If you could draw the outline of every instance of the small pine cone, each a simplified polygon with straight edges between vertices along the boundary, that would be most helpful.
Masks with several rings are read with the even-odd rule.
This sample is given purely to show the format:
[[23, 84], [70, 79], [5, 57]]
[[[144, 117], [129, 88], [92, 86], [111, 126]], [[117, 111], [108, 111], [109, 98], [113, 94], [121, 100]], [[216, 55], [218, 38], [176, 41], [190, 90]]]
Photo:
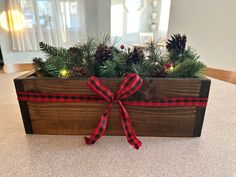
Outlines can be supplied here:
[[73, 53], [73, 54], [80, 53], [82, 51], [77, 47], [71, 47], [66, 51]]
[[134, 48], [133, 51], [130, 51], [128, 57], [127, 61], [125, 61], [129, 64], [139, 64], [143, 62], [145, 58], [145, 56], [144, 51], [140, 48]]
[[170, 38], [166, 43], [166, 47], [168, 51], [177, 55], [182, 54], [183, 54], [184, 51], [186, 46], [187, 38], [185, 34], [181, 36], [180, 34], [175, 34], [171, 36], [171, 40]]
[[84, 76], [88, 73], [87, 69], [86, 69], [83, 67], [73, 67], [73, 72], [79, 74], [80, 76]]
[[162, 68], [163, 69], [156, 70], [154, 73], [154, 77], [166, 77], [167, 75], [166, 69]]
[[95, 58], [97, 62], [102, 62], [112, 59], [113, 55], [112, 54], [112, 47], [108, 47], [108, 46], [104, 44], [100, 44], [97, 48], [95, 54]]

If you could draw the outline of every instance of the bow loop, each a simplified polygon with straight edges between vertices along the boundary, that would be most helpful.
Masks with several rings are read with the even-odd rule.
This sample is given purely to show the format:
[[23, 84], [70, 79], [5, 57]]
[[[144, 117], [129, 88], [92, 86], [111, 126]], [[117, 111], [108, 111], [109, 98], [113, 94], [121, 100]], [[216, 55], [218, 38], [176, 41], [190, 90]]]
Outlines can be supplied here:
[[116, 94], [117, 96], [118, 94], [119, 98], [123, 98], [121, 99], [127, 98], [132, 95], [140, 89], [143, 83], [143, 81], [141, 77], [136, 74], [132, 73], [127, 75], [117, 91]]
[[108, 102], [112, 102], [114, 99], [114, 94], [106, 87], [94, 76], [92, 76], [87, 82], [87, 87], [89, 88], [98, 95], [105, 99]]
[[90, 78], [87, 82], [87, 86], [94, 92], [110, 103], [109, 105], [101, 116], [96, 128], [92, 134], [90, 138], [85, 137], [85, 140], [87, 144], [94, 144], [105, 132], [107, 125], [109, 113], [113, 103], [117, 103], [120, 107], [120, 113], [121, 111], [120, 117], [123, 129], [126, 136], [127, 140], [135, 149], [139, 149], [139, 147], [143, 144], [136, 137], [136, 136], [131, 124], [130, 118], [127, 112], [120, 99], [120, 98], [125, 99], [123, 98], [127, 98], [132, 95], [141, 88], [143, 82], [141, 78], [136, 74], [132, 73], [134, 74], [128, 74], [124, 79], [116, 93], [114, 94], [106, 87], [95, 77], [94, 76]]

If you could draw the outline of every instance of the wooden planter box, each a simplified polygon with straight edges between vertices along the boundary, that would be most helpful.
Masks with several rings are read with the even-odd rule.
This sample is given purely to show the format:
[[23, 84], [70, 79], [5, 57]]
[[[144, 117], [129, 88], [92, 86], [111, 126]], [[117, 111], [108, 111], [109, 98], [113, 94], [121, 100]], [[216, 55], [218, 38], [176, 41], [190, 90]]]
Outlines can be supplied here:
[[[103, 112], [108, 104], [103, 102], [59, 103], [48, 103], [19, 101], [22, 116], [26, 133], [31, 134], [65, 134], [88, 135], [92, 133], [98, 122], [100, 116]], [[138, 107], [125, 105], [131, 119], [133, 128], [138, 136], [164, 136], [187, 137], [196, 137], [200, 136], [204, 118], [206, 107], [147, 107]], [[143, 85], [140, 90], [127, 99], [129, 100], [142, 101], [156, 101], [161, 98], [166, 97], [196, 97], [207, 98], [209, 93], [210, 85], [210, 80], [206, 78], [181, 79], [161, 78], [151, 78], [144, 81]], [[14, 79], [15, 87], [17, 92], [27, 92], [85, 94], [93, 95], [95, 94], [86, 87], [86, 79], [67, 79], [45, 78], [36, 78], [32, 72], [26, 74]], [[119, 114], [120, 116], [118, 105], [114, 104], [112, 108], [106, 132], [105, 135], [124, 135], [121, 124]], [[122, 79], [100, 79], [102, 83], [112, 90], [115, 91], [122, 81]]]

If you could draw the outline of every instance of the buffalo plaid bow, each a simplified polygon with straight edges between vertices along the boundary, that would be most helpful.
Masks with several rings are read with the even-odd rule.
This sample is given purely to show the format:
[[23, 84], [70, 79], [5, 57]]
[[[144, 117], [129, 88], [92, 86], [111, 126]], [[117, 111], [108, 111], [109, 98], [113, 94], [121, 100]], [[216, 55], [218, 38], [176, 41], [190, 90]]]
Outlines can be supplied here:
[[120, 107], [120, 111], [121, 111], [120, 117], [123, 129], [126, 136], [127, 140], [135, 149], [139, 149], [140, 146], [141, 148], [142, 142], [137, 139], [134, 131], [131, 124], [130, 118], [126, 110], [121, 101], [121, 99], [123, 99], [127, 98], [132, 95], [137, 91], [139, 90], [142, 85], [143, 81], [137, 74], [132, 73], [127, 75], [118, 89], [115, 94], [113, 93], [106, 87], [95, 77], [94, 76], [90, 78], [87, 82], [87, 86], [94, 92], [98, 95], [102, 97], [105, 101], [110, 103], [109, 105], [101, 116], [99, 122], [96, 127], [90, 138], [85, 137], [86, 144], [93, 144], [100, 138], [101, 138], [104, 133], [106, 129], [110, 110], [111, 106], [112, 108], [113, 103], [117, 103]]

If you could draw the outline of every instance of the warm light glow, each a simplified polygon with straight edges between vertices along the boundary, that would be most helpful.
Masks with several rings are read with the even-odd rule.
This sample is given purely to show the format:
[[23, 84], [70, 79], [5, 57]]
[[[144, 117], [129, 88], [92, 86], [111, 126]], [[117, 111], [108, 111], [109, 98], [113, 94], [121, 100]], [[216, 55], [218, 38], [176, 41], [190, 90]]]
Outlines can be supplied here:
[[7, 31], [19, 31], [23, 30], [24, 26], [24, 16], [19, 11], [15, 10], [9, 10], [9, 12], [8, 10], [6, 14], [6, 11], [3, 11], [0, 15], [0, 26]]
[[69, 71], [68, 70], [63, 68], [63, 70], [62, 68], [59, 72], [61, 77], [63, 78], [67, 78], [69, 75]]

